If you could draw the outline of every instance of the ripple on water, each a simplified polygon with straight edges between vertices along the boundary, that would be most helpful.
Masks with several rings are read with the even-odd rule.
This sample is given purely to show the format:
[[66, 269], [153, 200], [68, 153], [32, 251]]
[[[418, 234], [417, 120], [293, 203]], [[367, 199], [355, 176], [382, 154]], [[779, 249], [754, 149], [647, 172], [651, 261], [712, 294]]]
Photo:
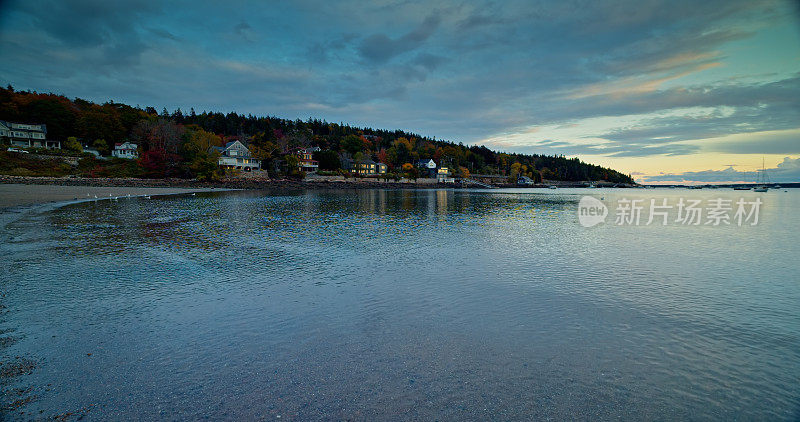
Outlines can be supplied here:
[[149, 418], [225, 418], [254, 419], [280, 415], [297, 418], [402, 419], [791, 419], [800, 414], [800, 353], [796, 234], [800, 221], [785, 212], [800, 204], [799, 195], [789, 194], [780, 207], [765, 209], [764, 225], [748, 231], [670, 226], [582, 228], [574, 213], [580, 196], [568, 193], [364, 190], [344, 192], [231, 192], [159, 200], [77, 204], [19, 220], [8, 227], [9, 241], [1, 247], [7, 325], [19, 328], [20, 340], [8, 347], [14, 353], [36, 355], [42, 363], [29, 379], [39, 385], [53, 384], [31, 407], [51, 415], [97, 402], [90, 415], [98, 419]]

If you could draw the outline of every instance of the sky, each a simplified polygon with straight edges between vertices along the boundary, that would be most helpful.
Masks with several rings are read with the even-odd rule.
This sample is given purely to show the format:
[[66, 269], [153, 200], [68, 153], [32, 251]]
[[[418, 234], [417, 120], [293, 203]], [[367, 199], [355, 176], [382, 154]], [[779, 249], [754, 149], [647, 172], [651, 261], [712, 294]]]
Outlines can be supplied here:
[[57, 93], [102, 102], [111, 100], [134, 105], [270, 115], [293, 119], [317, 118], [376, 128], [405, 130], [450, 141], [484, 145], [506, 152], [559, 154], [618, 169], [645, 183], [690, 183], [752, 181], [763, 160], [773, 182], [800, 182], [800, 4], [796, 1], [762, 0], [687, 1], [663, 0], [611, 1], [381, 1], [188, 1], [0, 0], [0, 83], [20, 89]]

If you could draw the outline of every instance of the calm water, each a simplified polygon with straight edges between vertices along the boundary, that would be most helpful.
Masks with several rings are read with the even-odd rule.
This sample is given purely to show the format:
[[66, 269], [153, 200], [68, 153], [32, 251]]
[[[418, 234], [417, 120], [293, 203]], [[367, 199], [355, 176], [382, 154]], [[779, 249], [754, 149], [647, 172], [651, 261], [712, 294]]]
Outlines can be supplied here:
[[[38, 398], [21, 410], [45, 416], [86, 409], [89, 420], [126, 419], [422, 419], [748, 419], [797, 420], [800, 416], [800, 191], [757, 193], [726, 190], [563, 190], [363, 191], [233, 192], [84, 203], [28, 215], [8, 225], [3, 232], [1, 283], [6, 309], [0, 326], [18, 341], [1, 351], [6, 357], [23, 356], [38, 362], [33, 374], [16, 378], [14, 386], [31, 387]], [[587, 229], [578, 224], [576, 209], [582, 193], [591, 193], [613, 208], [620, 197], [661, 198], [763, 198], [759, 226], [614, 226], [612, 222]]]

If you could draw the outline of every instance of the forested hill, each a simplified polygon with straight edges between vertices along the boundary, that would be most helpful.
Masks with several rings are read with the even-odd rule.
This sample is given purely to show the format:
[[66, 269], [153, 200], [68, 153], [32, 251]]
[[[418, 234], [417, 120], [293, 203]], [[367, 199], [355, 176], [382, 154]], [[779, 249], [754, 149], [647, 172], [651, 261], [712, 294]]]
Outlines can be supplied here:
[[[258, 157], [266, 161], [264, 168], [280, 168], [275, 163], [284, 161], [282, 157], [294, 147], [318, 146], [329, 156], [364, 158], [386, 163], [392, 171], [399, 172], [403, 165], [424, 158], [431, 158], [461, 174], [499, 174], [514, 177], [518, 174], [528, 175], [535, 180], [603, 180], [616, 183], [633, 183], [631, 177], [610, 169], [585, 163], [575, 158], [569, 159], [562, 156], [530, 155], [496, 152], [482, 146], [471, 146], [433, 139], [406, 131], [364, 128], [312, 119], [306, 121], [238, 114], [189, 110], [159, 111], [151, 107], [141, 108], [113, 102], [98, 104], [77, 98], [73, 100], [61, 95], [16, 91], [10, 86], [0, 89], [0, 120], [33, 124], [42, 123], [47, 125], [47, 138], [64, 141], [74, 136], [85, 145], [109, 146], [127, 139], [139, 143], [145, 159], [148, 151], [166, 150], [176, 160], [181, 160], [181, 144], [187, 141], [188, 134], [201, 131], [210, 135], [203, 138], [212, 144], [221, 144], [232, 139], [239, 139], [249, 146]], [[338, 166], [339, 160], [321, 160], [321, 168]], [[164, 139], [153, 139], [153, 134], [164, 134]]]

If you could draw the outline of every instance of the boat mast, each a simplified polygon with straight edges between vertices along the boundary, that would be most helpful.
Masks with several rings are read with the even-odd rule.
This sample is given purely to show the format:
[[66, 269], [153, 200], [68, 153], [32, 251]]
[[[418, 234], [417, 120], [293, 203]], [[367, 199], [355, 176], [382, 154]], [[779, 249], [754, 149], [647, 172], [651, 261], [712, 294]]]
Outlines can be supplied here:
[[770, 183], [768, 176], [766, 171], [764, 158], [762, 156], [762, 168], [757, 181], [757, 184], [764, 185], [766, 185]]

